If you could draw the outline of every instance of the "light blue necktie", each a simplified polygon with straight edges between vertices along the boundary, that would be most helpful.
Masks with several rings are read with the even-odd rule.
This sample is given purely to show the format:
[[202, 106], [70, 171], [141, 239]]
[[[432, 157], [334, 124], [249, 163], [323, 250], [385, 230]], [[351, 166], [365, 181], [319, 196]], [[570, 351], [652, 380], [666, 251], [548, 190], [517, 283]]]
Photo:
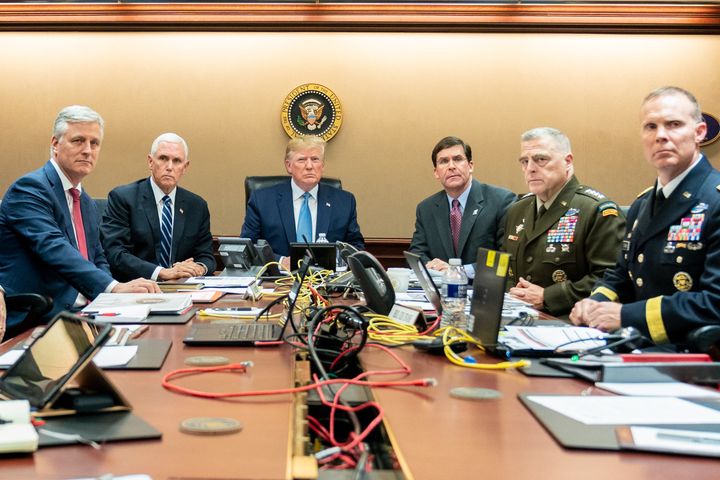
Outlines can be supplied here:
[[167, 268], [170, 268], [172, 238], [172, 209], [170, 197], [166, 195], [163, 198], [164, 205], [162, 211], [161, 239], [160, 266]]
[[296, 229], [296, 238], [298, 242], [313, 242], [312, 227], [312, 220], [308, 202], [310, 197], [310, 193], [306, 191], [303, 195], [303, 202], [299, 212], [298, 223]]

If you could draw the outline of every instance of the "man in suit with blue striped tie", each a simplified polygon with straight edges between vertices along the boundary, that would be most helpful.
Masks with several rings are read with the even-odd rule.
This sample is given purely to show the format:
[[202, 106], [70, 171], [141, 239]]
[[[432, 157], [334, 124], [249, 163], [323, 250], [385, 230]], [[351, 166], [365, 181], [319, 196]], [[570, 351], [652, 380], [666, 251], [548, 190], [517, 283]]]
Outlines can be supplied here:
[[187, 142], [175, 133], [164, 133], [154, 140], [148, 158], [148, 165], [152, 176], [116, 188], [110, 192], [101, 228], [101, 237], [113, 275], [117, 278], [133, 278], [139, 275], [156, 280], [172, 280], [213, 273], [216, 265], [212, 252], [212, 236], [210, 230], [210, 217], [207, 203], [201, 197], [178, 186], [178, 182], [189, 166]]

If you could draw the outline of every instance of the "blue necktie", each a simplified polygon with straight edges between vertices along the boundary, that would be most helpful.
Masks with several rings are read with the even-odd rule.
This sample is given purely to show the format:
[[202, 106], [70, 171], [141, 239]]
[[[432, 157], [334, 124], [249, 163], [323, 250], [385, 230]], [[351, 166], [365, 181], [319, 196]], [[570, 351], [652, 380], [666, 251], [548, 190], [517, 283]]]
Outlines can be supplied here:
[[163, 198], [164, 205], [162, 211], [161, 238], [160, 266], [167, 268], [170, 268], [172, 238], [172, 209], [170, 197], [166, 195]]
[[312, 229], [312, 219], [308, 203], [310, 196], [309, 192], [305, 192], [303, 196], [303, 202], [301, 206], [296, 229], [296, 238], [298, 242], [313, 242]]

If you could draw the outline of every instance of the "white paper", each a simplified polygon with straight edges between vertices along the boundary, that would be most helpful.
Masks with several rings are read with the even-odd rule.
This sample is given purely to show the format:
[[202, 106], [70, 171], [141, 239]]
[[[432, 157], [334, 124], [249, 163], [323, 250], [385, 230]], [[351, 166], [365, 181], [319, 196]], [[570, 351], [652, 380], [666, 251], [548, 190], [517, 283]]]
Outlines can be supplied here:
[[4, 354], [0, 355], [0, 367], [7, 368], [16, 362], [20, 357], [24, 351], [23, 349], [19, 349], [15, 350], [10, 350]]
[[95, 321], [101, 323], [136, 323], [141, 322], [147, 318], [150, 312], [150, 305], [131, 305], [129, 306], [105, 307], [95, 309], [94, 318]]
[[148, 306], [152, 314], [176, 314], [185, 310], [192, 305], [191, 295], [184, 293], [162, 293], [158, 294], [152, 293], [101, 293], [87, 306], [82, 311], [86, 313], [91, 314], [100, 310], [105, 309], [117, 311], [122, 308], [138, 306]]
[[93, 362], [100, 368], [126, 365], [136, 354], [138, 349], [138, 345], [110, 346], [102, 347], [93, 358]]
[[397, 303], [402, 305], [421, 309], [424, 311], [435, 311], [435, 307], [432, 303], [425, 301], [426, 302], [418, 301], [411, 301], [405, 300], [403, 301], [397, 301]]
[[681, 382], [655, 382], [633, 383], [615, 383], [597, 382], [595, 385], [600, 388], [620, 395], [637, 396], [655, 396], [672, 397], [695, 398], [720, 397], [720, 392], [697, 386]]
[[720, 433], [710, 432], [702, 432], [690, 430], [682, 430], [662, 428], [644, 427], [634, 426], [630, 428], [634, 442], [637, 447], [653, 450], [695, 454], [699, 453], [720, 455]]
[[421, 302], [427, 302], [427, 298], [424, 293], [420, 292], [403, 292], [399, 293], [397, 291], [395, 297], [398, 302], [402, 301]]
[[527, 396], [528, 399], [575, 420], [588, 425], [677, 424], [720, 424], [720, 411], [713, 410], [678, 398], [662, 397], [597, 396]]
[[228, 287], [246, 287], [255, 280], [254, 276], [241, 277], [231, 276], [206, 276], [202, 277], [191, 277], [185, 283], [192, 284], [202, 283], [205, 288]]
[[584, 327], [532, 326], [505, 326], [506, 332], [502, 338], [503, 342], [524, 344], [529, 348], [544, 350], [550, 349], [569, 350], [584, 350], [605, 345], [605, 340], [597, 340], [604, 337], [608, 334], [593, 328]]

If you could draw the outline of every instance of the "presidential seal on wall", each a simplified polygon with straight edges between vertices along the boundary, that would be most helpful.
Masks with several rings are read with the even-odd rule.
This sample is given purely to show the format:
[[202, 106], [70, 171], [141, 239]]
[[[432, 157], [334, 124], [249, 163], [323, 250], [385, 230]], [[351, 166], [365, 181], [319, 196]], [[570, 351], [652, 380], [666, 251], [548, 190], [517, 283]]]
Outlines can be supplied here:
[[303, 135], [311, 135], [318, 136], [327, 142], [337, 133], [342, 123], [342, 109], [338, 97], [328, 88], [319, 84], [307, 83], [294, 88], [285, 98], [282, 106], [281, 117], [282, 125], [286, 133], [291, 137], [295, 137]]

